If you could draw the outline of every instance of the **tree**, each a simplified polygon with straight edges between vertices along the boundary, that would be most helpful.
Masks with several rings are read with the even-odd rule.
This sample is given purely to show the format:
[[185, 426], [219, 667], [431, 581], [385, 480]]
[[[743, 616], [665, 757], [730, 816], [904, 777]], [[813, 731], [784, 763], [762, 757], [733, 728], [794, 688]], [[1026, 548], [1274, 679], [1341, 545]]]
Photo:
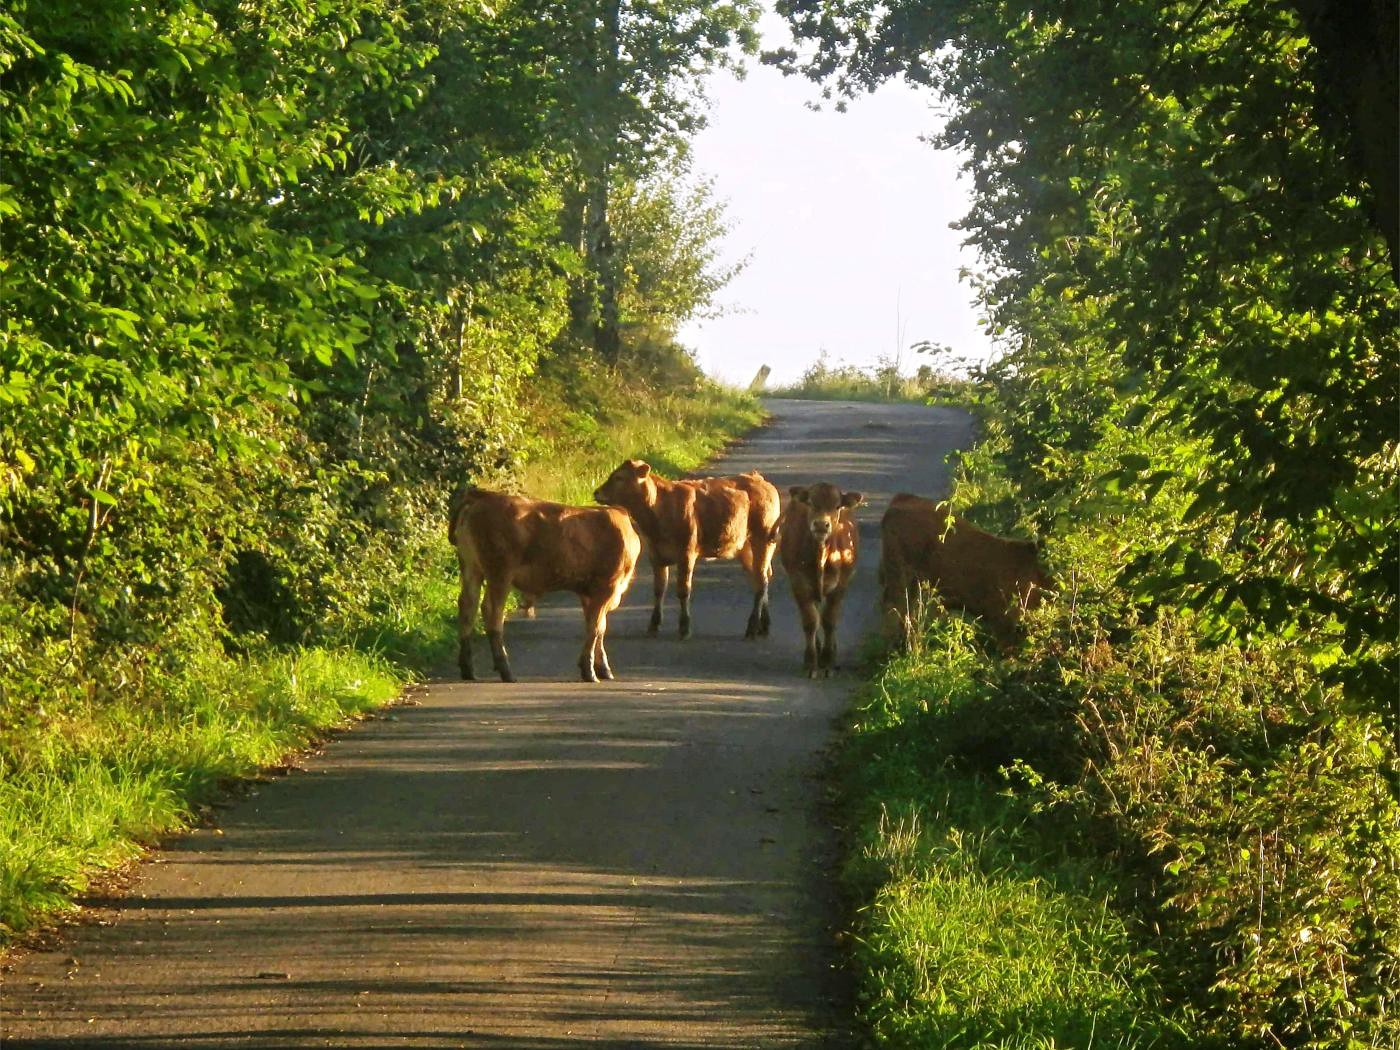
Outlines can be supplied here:
[[548, 4], [541, 24], [548, 24], [559, 43], [556, 53], [559, 114], [574, 167], [565, 189], [562, 225], [567, 240], [578, 247], [586, 262], [585, 277], [572, 298], [574, 330], [585, 331], [602, 360], [614, 362], [621, 348], [618, 284], [624, 262], [619, 258], [610, 215], [616, 187], [643, 179], [683, 152], [686, 139], [703, 125], [703, 79], [711, 69], [731, 63], [738, 53], [752, 53], [758, 44], [754, 29], [758, 11], [756, 0], [734, 0], [718, 4], [681, 0], [629, 2], [622, 0], [590, 0], [564, 8]]
[[[974, 207], [962, 226], [990, 266], [984, 296], [997, 328], [1020, 341], [1007, 366], [1036, 371], [1053, 345], [1106, 340], [1119, 388], [1132, 393], [1123, 425], [1171, 427], [1210, 451], [1176, 542], [1141, 559], [1139, 583], [1154, 600], [1172, 596], [1216, 616], [1221, 634], [1245, 639], [1255, 632], [1297, 631], [1354, 701], [1382, 714], [1400, 735], [1400, 688], [1392, 630], [1400, 581], [1395, 421], [1400, 412], [1400, 367], [1393, 260], [1381, 231], [1385, 195], [1353, 160], [1355, 136], [1314, 76], [1330, 62], [1292, 10], [1240, 3], [1117, 4], [1111, 18], [1072, 3], [1007, 5], [978, 2], [794, 2], [779, 5], [817, 52], [801, 67], [816, 78], [831, 77], [833, 94], [862, 90], [898, 74], [941, 91], [953, 107], [941, 144], [966, 151], [974, 192]], [[1255, 553], [1228, 570], [1200, 539], [1210, 535]], [[1147, 492], [1160, 465], [1134, 457], [1123, 465], [1123, 481], [1137, 479]]]
[[642, 182], [615, 187], [611, 226], [623, 266], [618, 276], [619, 327], [623, 345], [631, 358], [670, 354], [679, 330], [689, 319], [717, 317], [723, 310], [715, 300], [719, 293], [746, 265], [747, 259], [725, 265], [718, 259], [718, 244], [728, 229], [724, 218], [725, 204], [714, 197], [712, 180], [689, 180], [683, 169], [675, 169]]

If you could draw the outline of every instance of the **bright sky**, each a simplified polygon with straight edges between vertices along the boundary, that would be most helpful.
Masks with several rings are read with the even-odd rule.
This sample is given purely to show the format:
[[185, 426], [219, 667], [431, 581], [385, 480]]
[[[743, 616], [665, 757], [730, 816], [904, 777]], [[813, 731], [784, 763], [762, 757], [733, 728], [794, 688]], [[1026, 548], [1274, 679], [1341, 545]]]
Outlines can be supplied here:
[[[896, 82], [851, 103], [846, 113], [807, 110], [803, 102], [819, 100], [819, 89], [804, 78], [784, 76], [752, 60], [744, 81], [725, 73], [712, 77], [710, 125], [694, 142], [695, 169], [716, 178], [716, 195], [728, 201], [729, 236], [723, 253], [730, 259], [752, 253], [748, 267], [721, 294], [721, 302], [738, 308], [728, 316], [686, 326], [680, 341], [696, 350], [701, 367], [717, 377], [746, 385], [762, 363], [772, 366], [771, 385], [795, 380], [824, 348], [832, 362], [869, 365], [894, 352], [901, 329], [906, 372], [927, 359], [908, 353], [908, 345], [927, 339], [951, 346], [960, 356], [984, 361], [992, 347], [979, 325], [970, 286], [958, 278], [959, 267], [977, 268], [976, 256], [947, 225], [967, 213], [967, 199], [956, 155], [939, 151], [919, 138], [940, 126], [930, 94]], [[768, 14], [762, 24], [766, 48], [788, 43], [782, 20]]]

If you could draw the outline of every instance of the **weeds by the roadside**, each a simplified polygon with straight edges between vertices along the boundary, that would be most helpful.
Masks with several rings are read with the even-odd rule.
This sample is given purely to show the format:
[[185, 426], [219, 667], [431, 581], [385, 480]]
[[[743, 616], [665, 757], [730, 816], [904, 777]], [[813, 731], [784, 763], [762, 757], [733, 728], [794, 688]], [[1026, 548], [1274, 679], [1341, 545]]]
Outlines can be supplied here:
[[520, 490], [530, 495], [572, 503], [592, 504], [592, 491], [624, 458], [646, 459], [662, 476], [675, 477], [697, 468], [736, 437], [761, 422], [764, 413], [754, 398], [708, 384], [687, 391], [646, 394], [641, 404], [629, 405], [618, 402], [601, 406], [595, 416], [572, 412], [541, 424], [541, 447], [519, 473]]
[[231, 778], [245, 776], [308, 744], [328, 727], [341, 724], [397, 696], [404, 682], [403, 673], [372, 653], [349, 650], [307, 649], [231, 659], [214, 658], [167, 683], [159, 702], [148, 696], [117, 698], [99, 708], [71, 712], [52, 723], [8, 736], [0, 753], [0, 935], [22, 931], [47, 915], [67, 907], [72, 896], [85, 890], [93, 874], [120, 866], [161, 836], [179, 828]]
[[965, 620], [917, 618], [909, 650], [889, 657], [856, 713], [845, 756], [844, 785], [854, 840], [846, 871], [847, 889], [860, 906], [856, 931], [863, 1014], [880, 1045], [894, 1047], [1300, 1047], [1375, 1050], [1396, 1045], [1400, 911], [1400, 812], [1384, 778], [1394, 753], [1376, 718], [1326, 707], [1305, 656], [1275, 640], [1259, 639], [1245, 649], [1200, 644], [1200, 625], [1189, 613], [1159, 608], [1140, 620], [1115, 602], [1113, 550], [1096, 522], [1058, 538], [1066, 564], [1060, 599], [1034, 611], [1024, 646], [1004, 659], [985, 654]]
[[843, 877], [849, 895], [861, 905], [854, 935], [862, 1017], [881, 1046], [913, 1049], [931, 1047], [1023, 1050], [1089, 1046], [1116, 1050], [1204, 1046], [1191, 1030], [1190, 1017], [1166, 1003], [1147, 959], [1134, 950], [1128, 919], [1115, 908], [1109, 874], [1037, 824], [1030, 803], [1009, 793], [996, 767], [998, 740], [997, 676], [962, 619], [922, 620], [914, 625], [910, 650], [891, 657], [857, 706], [841, 766], [853, 839]]

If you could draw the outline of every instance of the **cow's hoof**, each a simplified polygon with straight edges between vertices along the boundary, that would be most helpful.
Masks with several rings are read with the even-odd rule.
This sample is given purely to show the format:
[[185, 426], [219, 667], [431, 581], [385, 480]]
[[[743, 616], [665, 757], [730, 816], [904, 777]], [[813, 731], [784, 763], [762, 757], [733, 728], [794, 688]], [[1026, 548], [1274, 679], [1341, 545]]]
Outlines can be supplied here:
[[588, 683], [597, 683], [599, 679], [591, 670], [583, 670], [581, 673], [581, 681]]
[[599, 679], [602, 680], [612, 681], [616, 677], [610, 669], [605, 668], [599, 670], [597, 673]]
[[513, 673], [509, 671], [500, 672], [501, 682], [511, 684], [516, 683], [517, 680]]
[[464, 681], [477, 681], [475, 674], [472, 671], [463, 669], [461, 672], [461, 679]]

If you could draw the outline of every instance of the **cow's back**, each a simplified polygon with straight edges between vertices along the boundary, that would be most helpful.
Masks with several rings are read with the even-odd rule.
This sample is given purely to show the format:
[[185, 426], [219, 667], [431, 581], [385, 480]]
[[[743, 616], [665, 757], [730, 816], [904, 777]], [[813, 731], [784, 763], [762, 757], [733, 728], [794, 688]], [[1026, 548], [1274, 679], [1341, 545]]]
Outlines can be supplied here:
[[781, 497], [778, 489], [759, 472], [755, 470], [723, 480], [732, 481], [736, 488], [746, 493], [749, 502], [748, 525], [751, 539], [758, 544], [769, 542], [776, 537], [777, 526], [783, 510]]
[[596, 586], [601, 578], [622, 571], [630, 575], [640, 551], [640, 541], [627, 513], [613, 508], [576, 507], [479, 490], [458, 510], [454, 539], [464, 538], [482, 565], [498, 567], [507, 573], [512, 584], [529, 595], [561, 590], [583, 592]]
[[733, 558], [747, 541], [750, 501], [747, 490], [733, 484], [730, 478], [709, 478], [689, 483], [695, 486], [693, 509], [697, 524], [699, 555], [704, 558]]
[[514, 584], [526, 593], [542, 593], [555, 590], [582, 592], [591, 591], [617, 573], [631, 574], [640, 552], [640, 540], [627, 512], [610, 507], [590, 508], [539, 502], [520, 518], [517, 535], [521, 543], [520, 566], [514, 574]]
[[927, 583], [941, 569], [942, 545], [940, 540], [947, 528], [947, 505], [907, 493], [900, 493], [893, 497], [881, 521], [881, 548], [882, 574], [891, 577], [890, 583], [898, 583], [902, 575], [921, 575]]

